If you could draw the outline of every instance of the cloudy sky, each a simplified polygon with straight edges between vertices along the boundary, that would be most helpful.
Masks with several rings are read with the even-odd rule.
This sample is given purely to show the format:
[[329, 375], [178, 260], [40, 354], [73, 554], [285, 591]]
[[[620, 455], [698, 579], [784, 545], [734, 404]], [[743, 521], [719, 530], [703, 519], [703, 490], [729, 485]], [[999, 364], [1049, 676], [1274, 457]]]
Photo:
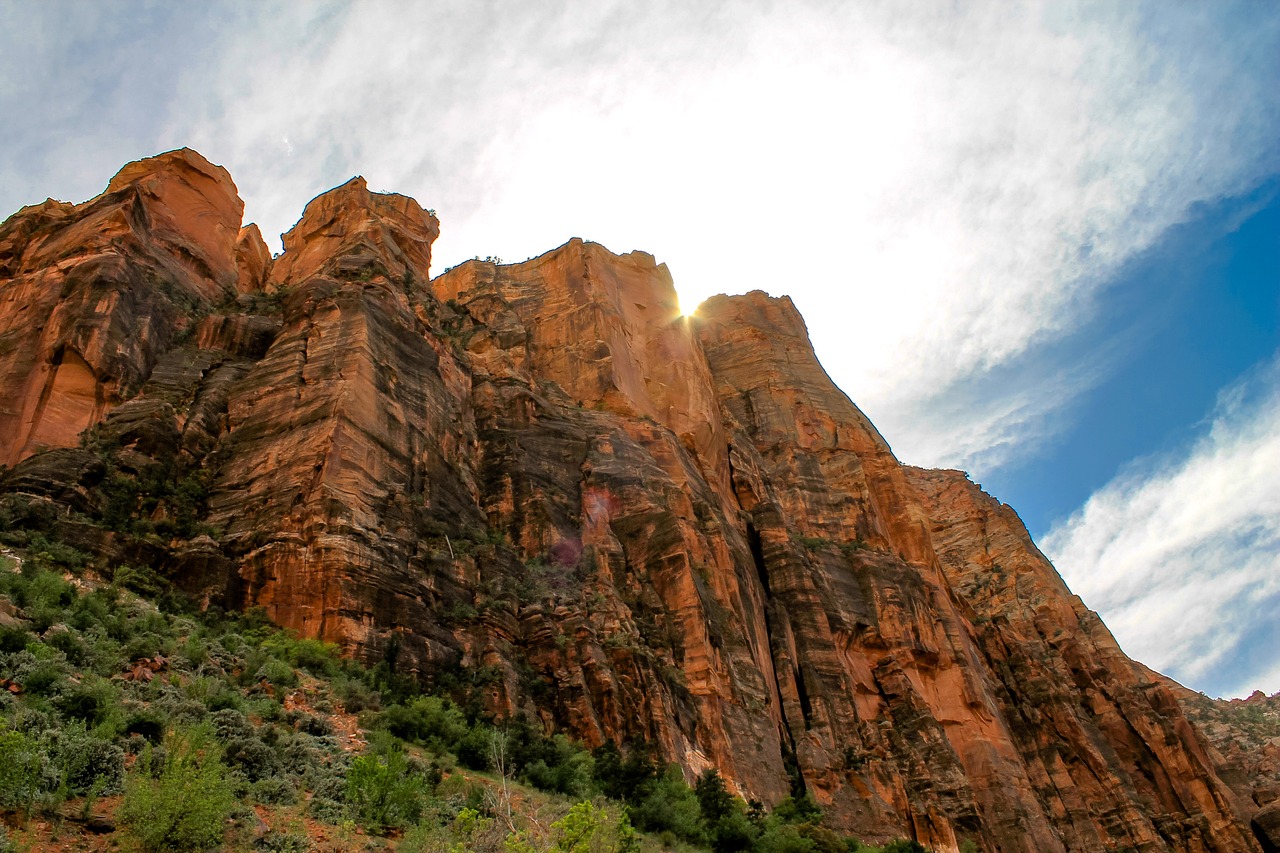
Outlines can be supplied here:
[[229, 169], [264, 235], [286, 231], [309, 198], [359, 173], [376, 189], [405, 192], [440, 214], [439, 269], [477, 255], [523, 260], [580, 235], [620, 252], [643, 248], [670, 265], [686, 309], [715, 292], [790, 294], [806, 316], [820, 357], [835, 380], [873, 419], [905, 462], [965, 468], [992, 493], [1015, 506], [1073, 588], [1100, 611], [1130, 655], [1216, 696], [1280, 691], [1280, 140], [1280, 4], [1258, 2], [759, 2], [707, 3], [619, 2], [221, 3], [0, 3], [0, 212], [50, 197], [79, 201], [98, 193], [122, 163], [186, 144]]

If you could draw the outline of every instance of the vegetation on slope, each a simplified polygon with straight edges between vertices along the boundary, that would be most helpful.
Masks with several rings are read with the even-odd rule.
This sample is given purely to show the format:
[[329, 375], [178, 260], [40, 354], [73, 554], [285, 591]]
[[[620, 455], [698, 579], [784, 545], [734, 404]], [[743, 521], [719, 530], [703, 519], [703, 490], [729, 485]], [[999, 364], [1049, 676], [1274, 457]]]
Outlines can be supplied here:
[[464, 670], [427, 695], [386, 662], [369, 669], [339, 658], [335, 647], [285, 634], [254, 613], [197, 612], [162, 579], [144, 568], [95, 569], [89, 556], [40, 536], [0, 529], [0, 538], [26, 545], [0, 560], [0, 807], [9, 828], [0, 843], [2, 849], [115, 848], [157, 852], [211, 849], [286, 851], [367, 849], [595, 853], [669, 849], [810, 853], [921, 850], [911, 841], [869, 849], [824, 827], [821, 812], [809, 798], [787, 799], [770, 812], [731, 796], [719, 775], [708, 771], [690, 788], [678, 767], [658, 765], [642, 743], [622, 751], [610, 745], [591, 753], [561, 736], [549, 736], [527, 719], [495, 720], [486, 716], [480, 699], [485, 673]]

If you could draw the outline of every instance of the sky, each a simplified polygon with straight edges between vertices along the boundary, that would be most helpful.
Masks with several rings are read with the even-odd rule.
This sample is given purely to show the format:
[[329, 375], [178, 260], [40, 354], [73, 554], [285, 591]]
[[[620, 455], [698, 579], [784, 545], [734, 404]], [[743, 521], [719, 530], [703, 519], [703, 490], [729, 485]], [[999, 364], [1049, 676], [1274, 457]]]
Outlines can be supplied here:
[[1214, 696], [1280, 691], [1280, 378], [1280, 4], [1271, 1], [885, 2], [590, 2], [30, 3], [0, 0], [0, 212], [52, 197], [79, 202], [98, 193], [124, 162], [187, 145], [227, 168], [273, 249], [311, 197], [362, 173], [373, 189], [409, 194], [441, 217], [436, 269], [479, 255], [522, 261], [579, 236], [621, 252], [643, 249], [669, 265], [686, 311], [711, 294], [764, 290], [796, 301], [827, 372], [876, 424], [905, 463], [960, 468], [1016, 509], [1072, 589], [1100, 613], [1130, 656]]

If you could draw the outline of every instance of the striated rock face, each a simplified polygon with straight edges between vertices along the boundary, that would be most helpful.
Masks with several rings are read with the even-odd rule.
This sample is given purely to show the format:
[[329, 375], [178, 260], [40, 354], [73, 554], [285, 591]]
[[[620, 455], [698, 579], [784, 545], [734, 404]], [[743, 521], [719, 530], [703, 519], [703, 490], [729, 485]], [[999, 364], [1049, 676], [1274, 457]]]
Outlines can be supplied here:
[[238, 277], [235, 250], [243, 207], [228, 173], [187, 148], [128, 165], [113, 178], [103, 194], [78, 206], [50, 200], [21, 210], [0, 226], [0, 388], [5, 389], [0, 406], [0, 465], [14, 463], [42, 449], [75, 446], [83, 430], [97, 423], [110, 409], [137, 394], [163, 352], [205, 312], [235, 294]]
[[1267, 697], [1259, 691], [1244, 699], [1213, 699], [1183, 687], [1164, 676], [1143, 669], [1148, 678], [1163, 685], [1175, 695], [1189, 718], [1209, 743], [1211, 760], [1218, 774], [1236, 793], [1245, 813], [1250, 815], [1255, 834], [1266, 850], [1280, 850], [1280, 694]]
[[715, 766], [743, 796], [774, 803], [790, 793], [810, 792], [834, 822], [870, 841], [908, 835], [937, 850], [1062, 851], [1255, 851], [1248, 820], [1271, 820], [1222, 781], [1231, 771], [1185, 716], [1174, 688], [1128, 661], [1097, 617], [1069, 592], [1013, 514], [958, 473], [902, 467], [873, 426], [823, 373], [792, 303], [759, 293], [710, 299], [695, 318], [680, 317], [669, 271], [644, 252], [619, 256], [580, 239], [519, 265], [468, 262], [432, 280], [427, 277], [438, 221], [409, 197], [371, 192], [359, 177], [313, 200], [273, 260], [222, 170], [183, 150], [127, 166], [97, 200], [26, 207], [0, 227], [0, 461], [0, 510], [102, 556], [103, 564], [148, 563], [206, 602], [264, 609], [276, 622], [424, 680], [468, 678], [496, 715], [524, 713], [593, 745], [644, 740], [692, 775]]
[[1029, 782], [1050, 815], [1071, 814], [1070, 824], [1056, 826], [1069, 849], [1099, 849], [1121, 832], [1127, 844], [1140, 848], [1210, 849], [1214, 837], [1237, 834], [1242, 805], [1213, 771], [1206, 743], [1180, 712], [1175, 692], [1124, 656], [1108, 630], [1068, 589], [1031, 541], [1013, 510], [989, 497], [958, 472], [907, 469], [934, 521], [934, 539], [944, 570], [957, 593], [973, 608], [976, 641], [997, 682], [993, 691], [1017, 749], [1025, 759]]

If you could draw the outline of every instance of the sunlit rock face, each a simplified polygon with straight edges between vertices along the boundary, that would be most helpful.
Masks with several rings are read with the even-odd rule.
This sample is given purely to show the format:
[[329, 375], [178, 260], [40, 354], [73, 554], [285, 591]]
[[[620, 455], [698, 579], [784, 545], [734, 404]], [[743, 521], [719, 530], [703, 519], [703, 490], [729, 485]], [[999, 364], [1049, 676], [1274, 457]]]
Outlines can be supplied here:
[[[26, 207], [0, 227], [0, 460], [0, 504], [45, 507], [57, 532], [110, 559], [148, 562], [207, 603], [262, 608], [278, 623], [427, 681], [468, 671], [496, 715], [523, 712], [592, 746], [644, 739], [691, 775], [715, 766], [741, 795], [773, 804], [794, 790], [811, 793], [834, 823], [869, 841], [908, 836], [938, 850], [1063, 851], [1250, 851], [1249, 810], [1227, 789], [1169, 687], [1138, 670], [1033, 545], [1016, 516], [958, 473], [902, 467], [873, 426], [823, 373], [792, 303], [759, 293], [710, 299], [693, 319], [680, 317], [669, 271], [644, 252], [620, 255], [578, 239], [522, 264], [467, 263], [429, 279], [436, 218], [406, 196], [372, 193], [358, 177], [312, 201], [273, 260], [223, 170], [184, 150], [127, 166], [94, 201]], [[134, 521], [120, 524], [119, 475], [184, 484], [159, 496], [131, 496]]]
[[208, 309], [234, 295], [238, 279], [236, 244], [244, 206], [228, 173], [187, 148], [130, 164], [114, 177], [103, 194], [78, 206], [51, 200], [21, 209], [0, 226], [0, 327], [0, 464], [12, 464], [40, 450], [77, 445], [81, 432], [97, 423], [110, 409], [137, 394], [159, 358]]

